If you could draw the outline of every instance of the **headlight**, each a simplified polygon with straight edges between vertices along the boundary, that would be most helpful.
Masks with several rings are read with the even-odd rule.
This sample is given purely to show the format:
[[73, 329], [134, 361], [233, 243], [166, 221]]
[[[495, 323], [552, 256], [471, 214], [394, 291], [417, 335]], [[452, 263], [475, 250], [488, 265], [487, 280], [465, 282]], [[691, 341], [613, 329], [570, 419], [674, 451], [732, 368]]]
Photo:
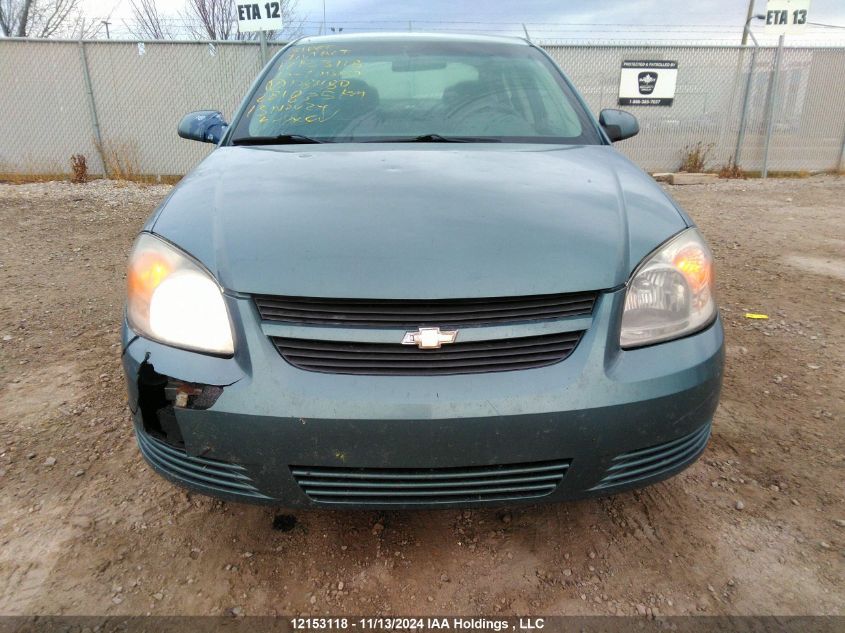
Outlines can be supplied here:
[[142, 233], [135, 242], [130, 258], [127, 280], [128, 284], [127, 317], [131, 327], [144, 336], [172, 346], [223, 355], [233, 355], [232, 328], [221, 289], [211, 275], [192, 259], [166, 242], [147, 233]]
[[628, 284], [621, 327], [620, 343], [623, 348], [631, 348], [677, 338], [702, 329], [712, 322], [716, 314], [716, 306], [713, 293], [713, 261], [712, 254], [702, 238], [695, 229], [688, 229], [669, 241], [647, 257], [634, 273]]

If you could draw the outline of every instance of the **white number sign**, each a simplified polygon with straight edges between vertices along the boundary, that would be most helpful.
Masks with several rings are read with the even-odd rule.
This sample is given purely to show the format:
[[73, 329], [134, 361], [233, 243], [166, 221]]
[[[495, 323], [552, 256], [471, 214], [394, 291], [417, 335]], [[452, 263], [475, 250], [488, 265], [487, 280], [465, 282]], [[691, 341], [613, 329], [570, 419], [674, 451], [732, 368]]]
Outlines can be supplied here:
[[775, 34], [800, 32], [805, 29], [809, 16], [810, 0], [768, 0], [767, 5], [765, 26], [767, 33]]
[[265, 31], [280, 30], [283, 26], [283, 19], [281, 13], [281, 3], [277, 0], [266, 2], [261, 1], [255, 2], [236, 2], [239, 32]]

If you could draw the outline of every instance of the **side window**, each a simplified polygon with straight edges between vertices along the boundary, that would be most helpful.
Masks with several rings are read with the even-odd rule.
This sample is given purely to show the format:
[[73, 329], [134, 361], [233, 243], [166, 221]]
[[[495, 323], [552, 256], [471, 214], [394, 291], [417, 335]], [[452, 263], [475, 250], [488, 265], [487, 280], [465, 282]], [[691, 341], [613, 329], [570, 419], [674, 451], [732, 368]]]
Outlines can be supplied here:
[[542, 130], [542, 123], [545, 117], [541, 104], [534, 94], [536, 93], [535, 83], [530, 75], [522, 72], [517, 71], [505, 73], [503, 77], [505, 90], [508, 95], [513, 110], [531, 124], [538, 133]]
[[564, 98], [553, 77], [548, 73], [531, 72], [532, 93], [537, 100], [542, 111], [545, 125], [550, 130], [564, 130], [567, 137], [577, 137], [581, 135], [583, 130], [578, 115], [568, 100]]
[[536, 66], [518, 62], [501, 75], [501, 82], [510, 108], [527, 123], [537, 136], [558, 136], [563, 131], [565, 136], [576, 137], [581, 135], [582, 127], [576, 112], [572, 108], [567, 99], [563, 98], [559, 87], [552, 76], [545, 72], [537, 72]]

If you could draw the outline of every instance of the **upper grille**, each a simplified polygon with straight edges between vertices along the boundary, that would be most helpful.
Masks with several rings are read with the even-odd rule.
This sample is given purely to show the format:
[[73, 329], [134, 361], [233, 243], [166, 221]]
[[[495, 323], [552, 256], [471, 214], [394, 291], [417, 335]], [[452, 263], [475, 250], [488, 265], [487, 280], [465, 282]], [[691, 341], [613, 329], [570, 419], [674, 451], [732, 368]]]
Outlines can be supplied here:
[[604, 478], [591, 489], [596, 490], [633, 483], [643, 479], [658, 476], [673, 470], [690, 462], [702, 452], [710, 436], [710, 423], [686, 436], [663, 444], [622, 454], [613, 459]]
[[183, 450], [178, 449], [139, 430], [136, 434], [140, 450], [149, 462], [160, 471], [195, 485], [213, 489], [219, 492], [262, 499], [270, 498], [258, 491], [243, 466], [223, 461], [189, 455]]
[[291, 466], [291, 470], [298, 484], [309, 497], [317, 502], [368, 504], [429, 504], [528, 499], [551, 494], [562, 480], [570, 464], [569, 460], [475, 467], [420, 469], [399, 468], [395, 469], [345, 468]]
[[583, 332], [566, 332], [546, 335], [449, 344], [437, 349], [425, 349], [399, 344], [342, 342], [333, 341], [271, 337], [281, 355], [291, 364], [305, 370], [332, 373], [375, 375], [435, 375], [495, 372], [541, 367], [564, 360], [576, 347]]
[[288, 323], [384, 327], [414, 327], [430, 325], [440, 327], [508, 323], [590, 315], [597, 295], [595, 292], [466, 299], [411, 300], [361, 299], [334, 299], [255, 295], [255, 301], [262, 320]]

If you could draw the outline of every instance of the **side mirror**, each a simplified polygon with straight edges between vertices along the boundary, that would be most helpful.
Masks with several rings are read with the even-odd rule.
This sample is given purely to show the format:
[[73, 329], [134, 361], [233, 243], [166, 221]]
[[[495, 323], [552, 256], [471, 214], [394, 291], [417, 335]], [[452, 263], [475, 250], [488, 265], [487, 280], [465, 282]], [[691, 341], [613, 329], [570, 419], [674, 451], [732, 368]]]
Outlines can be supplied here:
[[204, 110], [189, 113], [183, 117], [178, 126], [178, 135], [183, 138], [203, 142], [217, 144], [222, 138], [228, 126], [220, 111]]
[[605, 109], [601, 111], [599, 119], [600, 124], [611, 141], [614, 142], [633, 137], [639, 132], [639, 125], [637, 119], [631, 113], [616, 109]]

